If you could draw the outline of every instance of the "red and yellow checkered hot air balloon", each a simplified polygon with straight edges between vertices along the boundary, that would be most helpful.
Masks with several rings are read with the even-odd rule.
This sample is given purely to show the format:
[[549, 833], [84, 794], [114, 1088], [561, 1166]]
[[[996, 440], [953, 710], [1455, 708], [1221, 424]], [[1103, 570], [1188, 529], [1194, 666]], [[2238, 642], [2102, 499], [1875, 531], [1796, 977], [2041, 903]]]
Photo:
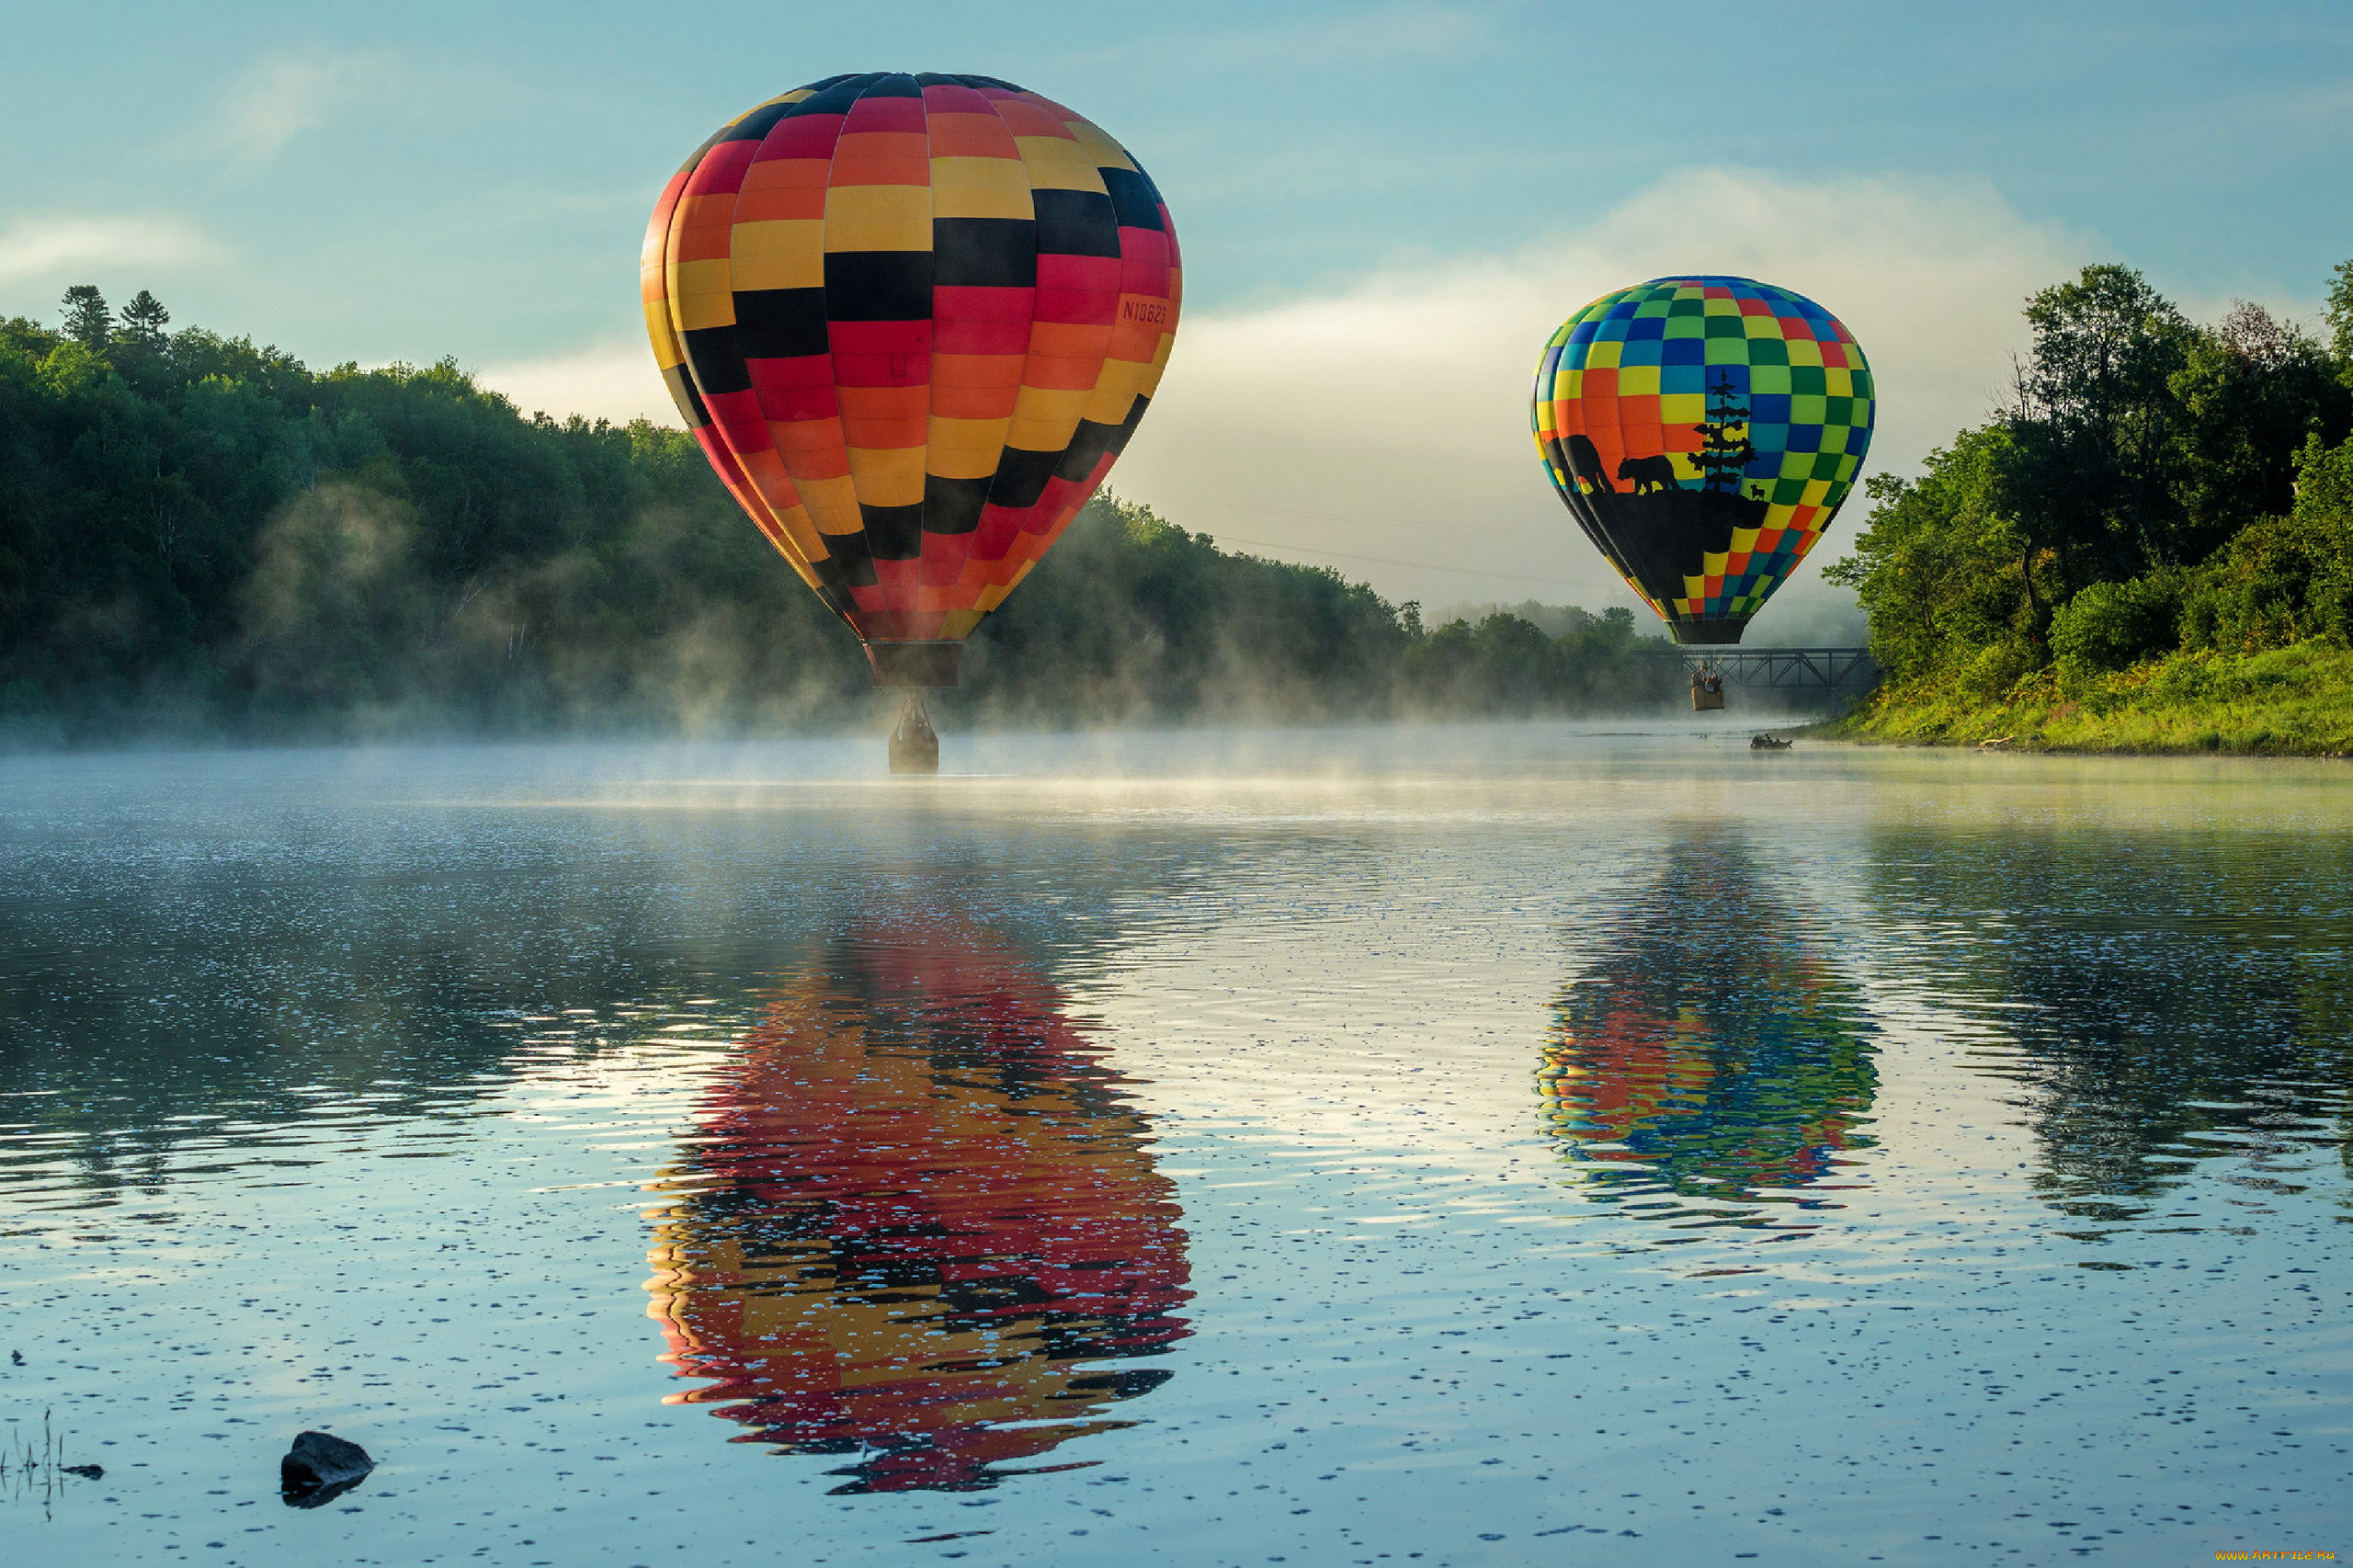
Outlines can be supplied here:
[[990, 76], [871, 73], [828, 77], [751, 108], [708, 141], [665, 187], [648, 229], [641, 271], [650, 339], [679, 409], [722, 479], [776, 549], [865, 642], [877, 686], [920, 687], [955, 685], [962, 638], [1023, 578], [1100, 484], [1142, 417], [1168, 358], [1179, 306], [1176, 241], [1159, 192], [1133, 158], [1090, 121], [1043, 97]]

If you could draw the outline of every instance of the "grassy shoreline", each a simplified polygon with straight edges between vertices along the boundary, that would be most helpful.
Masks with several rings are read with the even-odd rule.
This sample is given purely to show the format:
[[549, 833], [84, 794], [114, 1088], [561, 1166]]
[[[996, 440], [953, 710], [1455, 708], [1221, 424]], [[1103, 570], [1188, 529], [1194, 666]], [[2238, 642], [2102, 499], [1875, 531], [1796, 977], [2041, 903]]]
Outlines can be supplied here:
[[2248, 654], [2184, 650], [2119, 671], [2091, 673], [2048, 667], [2029, 673], [2004, 689], [1972, 688], [1967, 683], [1922, 679], [1882, 687], [1852, 713], [1812, 730], [1815, 737], [1873, 744], [2000, 746], [2009, 749], [2086, 753], [2334, 756], [2353, 754], [2353, 646], [2316, 639]]

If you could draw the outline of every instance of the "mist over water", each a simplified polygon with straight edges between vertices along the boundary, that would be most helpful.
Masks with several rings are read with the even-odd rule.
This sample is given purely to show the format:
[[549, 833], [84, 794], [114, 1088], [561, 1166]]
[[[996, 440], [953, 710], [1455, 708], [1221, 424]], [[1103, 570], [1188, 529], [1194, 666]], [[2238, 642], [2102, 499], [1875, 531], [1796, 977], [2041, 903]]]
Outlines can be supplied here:
[[[91, 755], [0, 760], [0, 1446], [49, 1420], [103, 1477], [0, 1487], [10, 1525], [49, 1562], [1525, 1563], [1637, 1554], [1674, 1562], [2203, 1562], [2218, 1550], [2335, 1548], [2347, 1540], [2347, 1083], [2353, 1083], [2353, 790], [2334, 764], [1747, 750], [1754, 714], [1711, 721], [947, 737], [939, 779], [884, 778], [880, 741]], [[275, 1460], [304, 1426], [362, 1442], [381, 1468], [328, 1506], [283, 1507]]]

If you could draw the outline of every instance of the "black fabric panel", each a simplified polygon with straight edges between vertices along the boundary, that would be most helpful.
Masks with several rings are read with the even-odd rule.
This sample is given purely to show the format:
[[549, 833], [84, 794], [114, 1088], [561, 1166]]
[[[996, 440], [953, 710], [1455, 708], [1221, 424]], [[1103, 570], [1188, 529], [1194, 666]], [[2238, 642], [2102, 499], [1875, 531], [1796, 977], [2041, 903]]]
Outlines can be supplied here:
[[1114, 167], [1107, 167], [1097, 170], [1109, 193], [1119, 226], [1160, 232], [1164, 227], [1157, 193], [1149, 180], [1136, 172]]
[[821, 288], [742, 291], [733, 296], [738, 324], [733, 329], [741, 356], [766, 358], [795, 358], [828, 352], [829, 343], [826, 312], [826, 290]]
[[921, 87], [916, 77], [905, 74], [891, 73], [880, 74], [858, 94], [862, 97], [899, 97], [920, 98]]
[[878, 580], [865, 536], [861, 534], [838, 535], [827, 534], [822, 537], [837, 567], [840, 581], [846, 587], [874, 586]]
[[1037, 249], [1040, 254], [1117, 257], [1121, 254], [1118, 235], [1119, 221], [1109, 196], [1097, 192], [1045, 188], [1032, 190], [1033, 207], [1037, 222]]
[[691, 330], [680, 335], [695, 381], [706, 396], [720, 395], [749, 390], [752, 385], [742, 352], [736, 343], [736, 327], [731, 325]]
[[876, 74], [862, 74], [828, 79], [828, 85], [811, 97], [787, 108], [783, 118], [794, 118], [813, 114], [847, 112], [862, 94], [863, 85], [875, 79]]
[[1037, 226], [1030, 219], [938, 218], [933, 221], [934, 285], [940, 287], [1031, 287], [1036, 279]]
[[926, 474], [923, 522], [924, 532], [943, 535], [960, 535], [972, 532], [976, 528], [992, 485], [991, 479], [954, 479]]
[[1063, 454], [1059, 451], [1037, 451], [1008, 446], [1004, 449], [989, 492], [989, 500], [997, 505], [1017, 508], [1025, 508], [1036, 505], [1048, 480], [1052, 477]]
[[1055, 477], [1073, 483], [1084, 483], [1091, 474], [1096, 465], [1120, 437], [1121, 427], [1082, 418], [1076, 426], [1071, 445], [1065, 449], [1055, 469]]
[[723, 134], [726, 142], [758, 141], [764, 139], [775, 125], [800, 108], [797, 104], [764, 106], [733, 126]]
[[926, 510], [925, 503], [904, 506], [883, 506], [860, 503], [866, 546], [874, 560], [910, 560], [920, 556]]
[[842, 323], [927, 320], [932, 312], [933, 256], [929, 251], [831, 252], [824, 256], [824, 307], [829, 319]]
[[1001, 79], [981, 75], [967, 74], [950, 78], [964, 85], [977, 89], [986, 87], [1022, 93], [1027, 90], [1015, 84]]
[[688, 419], [689, 428], [699, 429], [711, 424], [710, 412], [686, 367], [678, 366], [664, 370], [663, 375], [676, 403], [679, 404]]

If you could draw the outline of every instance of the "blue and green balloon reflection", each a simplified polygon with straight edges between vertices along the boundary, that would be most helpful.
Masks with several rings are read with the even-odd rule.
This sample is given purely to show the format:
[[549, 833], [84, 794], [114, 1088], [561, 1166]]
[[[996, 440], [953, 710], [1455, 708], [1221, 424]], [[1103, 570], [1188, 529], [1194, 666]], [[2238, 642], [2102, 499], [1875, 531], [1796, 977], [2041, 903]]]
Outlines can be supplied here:
[[1589, 933], [1597, 960], [1562, 992], [1538, 1078], [1544, 1112], [1584, 1194], [1631, 1217], [1681, 1226], [1740, 1225], [1795, 1232], [1813, 1228], [1805, 1212], [1838, 1207], [1834, 1195], [1856, 1186], [1855, 1153], [1871, 1146], [1865, 1132], [1876, 1087], [1875, 1048], [1858, 989], [1839, 970], [1824, 926], [1801, 908], [1787, 883], [1770, 883], [1749, 847], [1731, 838], [1693, 834], [1669, 845], [1658, 877], [1620, 901]]

